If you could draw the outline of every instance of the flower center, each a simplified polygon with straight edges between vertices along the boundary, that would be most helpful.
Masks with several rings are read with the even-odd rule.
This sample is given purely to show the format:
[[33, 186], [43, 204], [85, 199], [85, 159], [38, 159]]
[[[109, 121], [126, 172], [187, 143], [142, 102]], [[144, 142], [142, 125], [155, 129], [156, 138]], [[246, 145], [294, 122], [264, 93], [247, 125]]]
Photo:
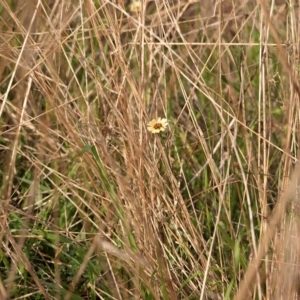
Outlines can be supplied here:
[[154, 125], [154, 129], [159, 129], [163, 126], [162, 125], [161, 123], [157, 123]]

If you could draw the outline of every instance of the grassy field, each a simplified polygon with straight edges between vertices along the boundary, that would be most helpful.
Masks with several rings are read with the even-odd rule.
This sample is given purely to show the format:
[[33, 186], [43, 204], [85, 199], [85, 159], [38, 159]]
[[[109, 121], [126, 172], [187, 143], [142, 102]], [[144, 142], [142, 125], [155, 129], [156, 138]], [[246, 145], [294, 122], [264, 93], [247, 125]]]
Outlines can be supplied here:
[[[69, 300], [92, 299], [205, 299], [209, 300], [230, 299], [288, 300], [300, 298], [300, 242], [300, 199], [298, 195], [300, 168], [297, 164], [300, 113], [299, 62], [299, 1], [229, 0], [175, 1], [50, 0], [0, 0], [0, 179], [0, 299], [60, 299]], [[149, 122], [159, 118], [168, 120], [166, 129], [157, 133], [148, 131]]]

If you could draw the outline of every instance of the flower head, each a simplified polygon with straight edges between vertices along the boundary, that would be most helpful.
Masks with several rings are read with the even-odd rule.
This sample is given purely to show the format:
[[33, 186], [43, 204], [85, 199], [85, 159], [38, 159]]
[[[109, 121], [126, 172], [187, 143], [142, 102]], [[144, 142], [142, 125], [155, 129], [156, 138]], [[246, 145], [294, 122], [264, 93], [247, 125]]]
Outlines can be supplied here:
[[158, 133], [165, 130], [168, 124], [168, 123], [167, 119], [163, 118], [157, 118], [159, 119], [154, 119], [147, 124], [147, 129], [152, 133]]
[[132, 0], [131, 4], [130, 5], [130, 11], [133, 12], [139, 12], [141, 9], [141, 3], [140, 1], [142, 0]]

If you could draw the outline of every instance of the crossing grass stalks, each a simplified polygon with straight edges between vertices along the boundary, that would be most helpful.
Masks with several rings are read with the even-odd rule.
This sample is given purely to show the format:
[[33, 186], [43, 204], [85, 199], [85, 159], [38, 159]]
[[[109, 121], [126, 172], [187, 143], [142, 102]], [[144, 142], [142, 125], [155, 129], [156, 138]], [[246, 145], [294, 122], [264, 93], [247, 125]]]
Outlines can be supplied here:
[[[20, 1], [0, 0], [0, 117], [0, 176], [1, 180], [0, 231], [0, 299], [198, 299], [299, 299], [299, 214], [298, 181], [300, 172], [297, 163], [299, 119], [299, 3], [281, 1], [164, 1], [36, 0]], [[168, 130], [154, 134], [147, 130], [147, 123], [156, 118], [168, 119]]]

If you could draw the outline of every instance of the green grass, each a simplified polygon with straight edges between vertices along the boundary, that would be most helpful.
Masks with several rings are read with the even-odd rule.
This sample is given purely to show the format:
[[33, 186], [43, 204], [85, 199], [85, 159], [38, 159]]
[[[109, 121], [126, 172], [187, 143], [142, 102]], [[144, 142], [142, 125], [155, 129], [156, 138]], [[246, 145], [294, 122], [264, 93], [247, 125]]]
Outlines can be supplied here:
[[[0, 54], [0, 152], [0, 196], [0, 299], [13, 299], [262, 299], [298, 299], [297, 267], [300, 250], [298, 243], [298, 171], [297, 163], [299, 120], [299, 86], [297, 4], [286, 6], [282, 0], [273, 5], [239, 1], [201, 2], [143, 1], [143, 13], [130, 12], [130, 2], [81, 1], [30, 1], [26, 5], [19, 1], [0, 0], [1, 49]], [[158, 117], [168, 118], [169, 125], [166, 131], [154, 135], [147, 131], [147, 123]]]

